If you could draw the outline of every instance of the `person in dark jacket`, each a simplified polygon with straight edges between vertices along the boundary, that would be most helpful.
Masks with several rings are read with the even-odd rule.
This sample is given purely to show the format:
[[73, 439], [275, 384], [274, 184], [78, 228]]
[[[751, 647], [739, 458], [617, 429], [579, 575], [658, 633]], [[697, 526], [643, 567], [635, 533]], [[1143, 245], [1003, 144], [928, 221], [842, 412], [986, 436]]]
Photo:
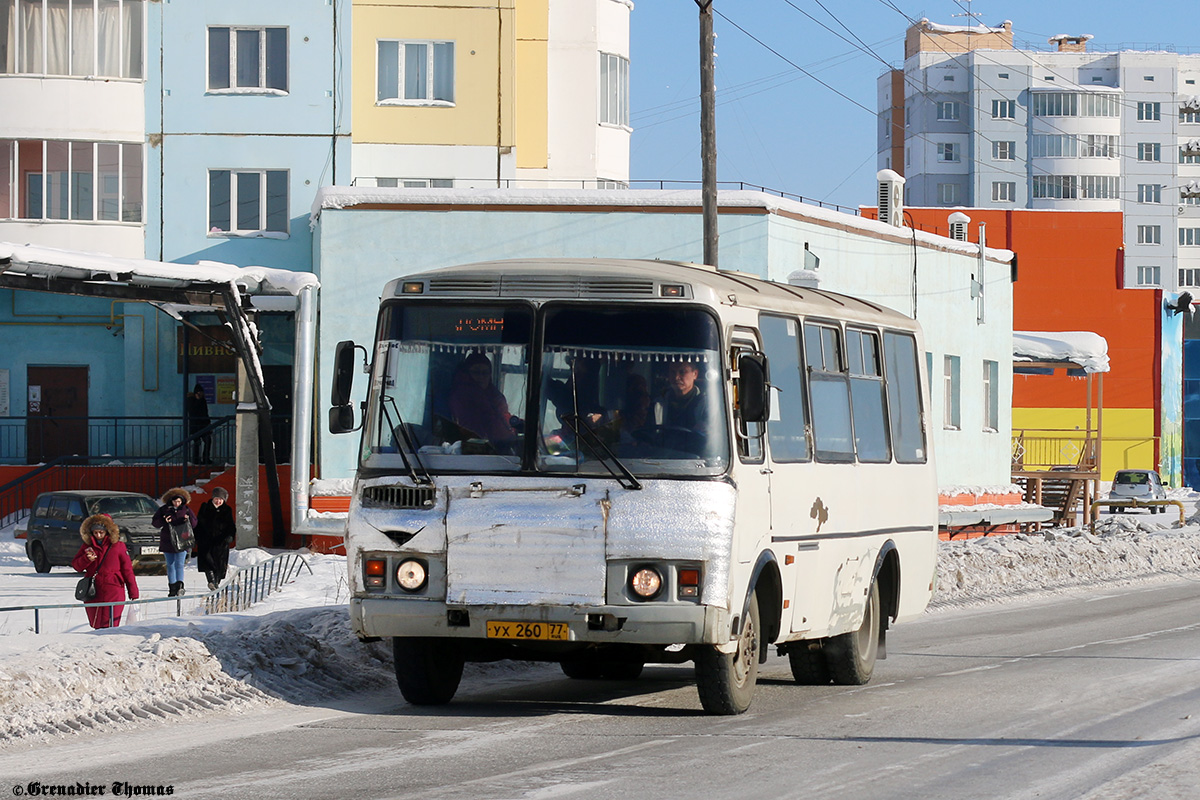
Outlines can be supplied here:
[[171, 533], [171, 525], [186, 522], [195, 530], [197, 522], [196, 516], [187, 505], [190, 500], [190, 494], [182, 488], [172, 488], [165, 493], [162, 499], [163, 504], [154, 515], [152, 524], [160, 530], [160, 550], [164, 555], [167, 565], [169, 585], [169, 596], [179, 596], [184, 594], [184, 567], [188, 552], [175, 547]]
[[[190, 434], [195, 434], [210, 425], [211, 421], [206, 396], [202, 385], [197, 382], [192, 393], [186, 398], [186, 408]], [[212, 435], [209, 431], [193, 441], [193, 464], [211, 464], [211, 447]]]
[[213, 489], [211, 499], [202, 504], [197, 515], [196, 537], [197, 543], [197, 567], [205, 573], [210, 591], [216, 589], [227, 575], [229, 550], [236, 537], [236, 527], [232, 508], [227, 504], [228, 492], [223, 488], [217, 487]]
[[[121, 540], [118, 526], [107, 515], [97, 514], [86, 518], [79, 529], [83, 544], [70, 564], [76, 571], [93, 576], [96, 592], [90, 603], [113, 603], [125, 601], [127, 592], [129, 599], [135, 600], [139, 598], [139, 589], [133, 572], [132, 563], [125, 544]], [[119, 626], [124, 605], [85, 607], [90, 626], [95, 629]]]

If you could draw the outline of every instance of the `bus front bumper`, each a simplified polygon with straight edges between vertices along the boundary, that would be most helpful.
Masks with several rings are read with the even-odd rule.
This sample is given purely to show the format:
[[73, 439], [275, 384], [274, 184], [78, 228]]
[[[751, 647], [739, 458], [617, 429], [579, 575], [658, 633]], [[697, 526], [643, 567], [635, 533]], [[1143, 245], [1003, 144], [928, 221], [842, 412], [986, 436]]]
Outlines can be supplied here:
[[[360, 637], [434, 637], [464, 639], [489, 639], [489, 623], [561, 623], [566, 625], [566, 642], [663, 645], [682, 644], [724, 644], [731, 639], [731, 616], [728, 609], [705, 605], [678, 603], [648, 603], [641, 605], [556, 606], [552, 605], [506, 606], [497, 605], [449, 606], [442, 602], [389, 597], [353, 597], [350, 602], [350, 617], [353, 630]], [[520, 639], [495, 639], [520, 643]]]

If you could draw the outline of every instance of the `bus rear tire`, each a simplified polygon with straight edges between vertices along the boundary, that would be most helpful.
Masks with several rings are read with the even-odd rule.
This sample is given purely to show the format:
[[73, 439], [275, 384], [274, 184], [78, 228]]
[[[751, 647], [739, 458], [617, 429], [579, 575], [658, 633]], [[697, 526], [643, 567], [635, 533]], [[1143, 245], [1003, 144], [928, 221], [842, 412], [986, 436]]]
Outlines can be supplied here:
[[448, 703], [454, 696], [461, 680], [465, 659], [456, 643], [442, 639], [394, 637], [393, 642], [394, 666], [399, 689], [405, 700], [414, 705], [440, 705]]
[[833, 683], [841, 685], [864, 685], [870, 681], [877, 660], [880, 629], [880, 601], [878, 583], [872, 583], [862, 622], [858, 630], [832, 637], [825, 647], [826, 660]]
[[793, 677], [796, 683], [802, 685], [828, 685], [831, 681], [831, 675], [824, 648], [812, 649], [804, 648], [805, 642], [798, 642], [789, 646], [787, 652]]
[[749, 708], [754, 695], [759, 667], [759, 659], [763, 644], [757, 596], [755, 592], [751, 597], [748, 614], [742, 626], [734, 653], [722, 653], [713, 646], [702, 647], [695, 660], [698, 693], [702, 706], [707, 713], [718, 715], [732, 715], [741, 714]]

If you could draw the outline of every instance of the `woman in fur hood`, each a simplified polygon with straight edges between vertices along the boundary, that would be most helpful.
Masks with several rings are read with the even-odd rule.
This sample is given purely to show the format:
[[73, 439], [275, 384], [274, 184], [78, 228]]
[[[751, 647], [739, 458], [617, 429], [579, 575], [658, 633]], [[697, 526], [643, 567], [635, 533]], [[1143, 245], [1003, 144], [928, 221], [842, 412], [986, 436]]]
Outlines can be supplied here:
[[171, 526], [186, 521], [194, 531], [198, 520], [188, 505], [191, 495], [183, 488], [172, 488], [165, 493], [162, 499], [163, 504], [155, 514], [151, 524], [160, 529], [160, 549], [166, 560], [169, 584], [169, 596], [179, 596], [184, 594], [184, 567], [188, 552], [177, 549], [174, 544], [171, 533]]
[[[131, 561], [126, 546], [121, 540], [118, 526], [108, 515], [96, 514], [86, 518], [79, 529], [83, 544], [71, 564], [76, 571], [93, 576], [96, 593], [91, 602], [96, 603], [120, 602], [126, 600], [126, 591], [130, 600], [139, 599], [139, 591], [134, 575]], [[89, 607], [85, 608], [90, 625], [96, 629], [119, 626], [124, 606], [119, 605]]]

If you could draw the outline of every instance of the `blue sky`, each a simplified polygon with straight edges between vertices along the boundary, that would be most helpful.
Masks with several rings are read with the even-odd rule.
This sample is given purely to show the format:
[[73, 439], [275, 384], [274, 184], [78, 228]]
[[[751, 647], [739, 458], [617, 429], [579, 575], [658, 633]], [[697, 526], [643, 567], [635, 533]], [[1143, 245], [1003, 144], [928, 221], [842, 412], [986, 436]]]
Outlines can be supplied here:
[[[925, 17], [940, 24], [966, 24], [967, 0], [754, 0], [715, 0], [718, 176], [719, 181], [740, 181], [847, 206], [872, 202], [874, 192], [876, 79], [884, 70], [903, 61], [903, 34], [910, 20]], [[700, 180], [698, 12], [695, 0], [636, 0], [631, 19], [631, 179]], [[1100, 0], [976, 0], [970, 4], [980, 23], [992, 26], [1011, 19], [1016, 40], [1044, 47], [1054, 34], [1093, 34], [1096, 46], [1150, 49], [1157, 43], [1172, 45], [1182, 52], [1200, 52], [1200, 29], [1192, 22], [1197, 0], [1170, 0], [1140, 4]], [[792, 65], [808, 70], [828, 88]]]

